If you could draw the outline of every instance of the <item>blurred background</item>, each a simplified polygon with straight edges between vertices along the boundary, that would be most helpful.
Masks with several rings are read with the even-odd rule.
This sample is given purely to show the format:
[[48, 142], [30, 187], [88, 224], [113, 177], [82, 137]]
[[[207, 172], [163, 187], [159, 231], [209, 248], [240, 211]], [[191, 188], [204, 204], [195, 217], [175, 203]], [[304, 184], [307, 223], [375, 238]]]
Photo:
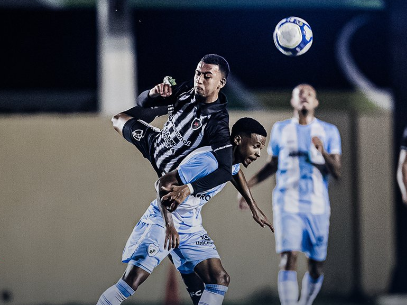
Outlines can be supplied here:
[[[225, 56], [231, 67], [231, 74], [226, 87], [232, 124], [241, 116], [253, 116], [269, 130], [276, 121], [291, 117], [290, 98], [291, 90], [300, 83], [309, 83], [316, 88], [321, 103], [316, 116], [338, 126], [342, 138], [343, 160], [343, 179], [330, 185], [332, 211], [330, 237], [324, 284], [315, 304], [407, 304], [407, 214], [397, 187], [395, 173], [402, 131], [407, 122], [407, 39], [405, 34], [407, 7], [405, 0], [194, 0], [0, 0], [0, 133], [1, 137], [0, 154], [0, 303], [24, 305], [39, 304], [95, 304], [101, 293], [119, 279], [125, 267], [121, 262], [121, 252], [133, 227], [154, 197], [155, 174], [148, 162], [112, 129], [109, 117], [133, 106], [137, 94], [161, 82], [164, 76], [170, 75], [180, 82], [192, 78], [199, 59], [208, 52]], [[216, 243], [224, 265], [233, 279], [224, 304], [278, 304], [277, 279], [279, 258], [274, 249], [274, 236], [258, 227], [248, 211], [238, 210], [235, 190], [229, 185], [204, 210], [204, 225]], [[171, 281], [171, 265], [165, 261], [127, 303], [146, 304], [168, 304], [168, 290], [177, 304], [188, 303], [189, 297], [178, 275]], [[298, 16], [309, 22], [314, 34], [313, 46], [305, 55], [293, 58], [284, 56], [275, 48], [272, 36], [275, 25], [287, 16]], [[254, 197], [261, 208], [272, 218], [271, 193], [275, 181], [268, 181], [253, 190]], [[265, 151], [262, 158], [244, 172], [249, 178], [266, 162]], [[306, 260], [301, 260], [299, 278], [306, 269]], [[159, 118], [154, 123], [160, 128], [166, 118]]]

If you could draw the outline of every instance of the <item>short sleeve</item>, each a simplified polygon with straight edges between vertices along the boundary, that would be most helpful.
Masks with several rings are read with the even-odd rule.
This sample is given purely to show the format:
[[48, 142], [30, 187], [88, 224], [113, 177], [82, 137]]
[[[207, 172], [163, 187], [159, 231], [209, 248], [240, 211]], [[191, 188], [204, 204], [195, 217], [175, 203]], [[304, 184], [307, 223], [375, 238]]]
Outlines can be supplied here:
[[269, 144], [267, 148], [267, 151], [269, 155], [278, 157], [279, 153], [279, 144], [278, 146], [280, 135], [279, 130], [280, 130], [278, 122], [273, 125], [273, 127], [270, 134], [271, 134]]
[[240, 164], [234, 164], [232, 167], [232, 174], [233, 176], [237, 174], [239, 172], [240, 168]]
[[187, 184], [193, 182], [198, 179], [202, 177], [206, 176], [214, 171], [218, 168], [218, 164], [216, 159], [212, 152], [205, 152], [203, 153], [195, 154], [189, 158], [185, 159], [178, 168], [178, 174], [184, 184]]
[[327, 152], [330, 154], [337, 154], [341, 155], [342, 154], [341, 145], [341, 140], [340, 136], [339, 131], [336, 126], [332, 125], [331, 124], [331, 128], [329, 130], [329, 135], [328, 139]]

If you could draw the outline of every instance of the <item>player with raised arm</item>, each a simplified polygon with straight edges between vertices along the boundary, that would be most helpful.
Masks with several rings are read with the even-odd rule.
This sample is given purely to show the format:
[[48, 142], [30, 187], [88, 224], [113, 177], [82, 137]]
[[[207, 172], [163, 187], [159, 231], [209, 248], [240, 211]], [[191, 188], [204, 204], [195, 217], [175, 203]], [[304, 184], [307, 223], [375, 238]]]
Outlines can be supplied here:
[[[320, 290], [323, 280], [323, 263], [326, 258], [329, 227], [330, 207], [328, 192], [328, 180], [329, 174], [337, 179], [340, 175], [341, 159], [341, 142], [338, 130], [334, 125], [321, 121], [315, 117], [315, 109], [319, 104], [315, 89], [307, 84], [300, 84], [292, 91], [291, 105], [294, 110], [294, 118], [275, 123], [272, 129], [268, 150], [269, 156], [268, 161], [262, 169], [248, 181], [250, 187], [259, 183], [276, 173], [276, 186], [273, 192], [273, 216], [275, 228], [276, 250], [281, 256], [278, 278], [278, 288], [281, 304], [286, 305], [296, 304], [311, 305]], [[308, 272], [303, 276], [301, 297], [298, 303], [299, 291], [297, 280], [297, 260], [298, 252], [304, 252], [308, 258]]]
[[[171, 171], [177, 167], [182, 160], [192, 151], [201, 146], [211, 146], [219, 165], [216, 171], [210, 175], [180, 188], [179, 193], [181, 202], [190, 194], [196, 194], [228, 181], [231, 179], [231, 164], [232, 159], [229, 126], [229, 115], [227, 109], [227, 100], [225, 95], [219, 91], [225, 86], [230, 69], [227, 61], [221, 56], [214, 54], [208, 54], [201, 59], [196, 68], [193, 82], [186, 82], [175, 86], [171, 80], [167, 80], [146, 91], [142, 92], [137, 99], [137, 106], [122, 113], [115, 115], [112, 120], [114, 128], [128, 141], [133, 144], [142, 152], [143, 156], [149, 160], [159, 176]], [[161, 115], [168, 110], [169, 116], [161, 131], [139, 119], [142, 108], [151, 109]]]
[[[226, 182], [203, 193], [195, 195], [189, 195], [186, 200], [179, 204], [168, 191], [178, 185], [184, 185], [195, 181], [214, 172], [219, 166], [211, 147], [202, 147], [189, 154], [176, 169], [160, 177], [156, 184], [157, 192], [157, 199], [152, 202], [149, 207], [135, 227], [126, 244], [122, 257], [122, 261], [128, 264], [123, 276], [117, 283], [106, 290], [99, 299], [97, 305], [118, 305], [133, 294], [167, 255], [171, 253], [175, 267], [183, 274], [197, 273], [205, 284], [205, 289], [198, 304], [205, 305], [218, 305], [222, 303], [229, 284], [229, 276], [223, 267], [218, 253], [213, 242], [202, 225], [201, 210], [204, 204], [223, 189]], [[236, 175], [241, 172], [239, 162], [246, 167], [260, 156], [260, 150], [264, 147], [267, 134], [262, 125], [255, 120], [248, 118], [244, 118], [237, 121], [232, 128], [233, 158], [232, 174]], [[253, 201], [250, 205], [254, 219], [263, 227], [267, 226], [272, 230], [274, 229], [263, 213]], [[237, 188], [242, 187], [236, 178]]]
[[[190, 194], [196, 194], [212, 188], [231, 179], [232, 147], [230, 143], [229, 116], [227, 109], [227, 98], [220, 90], [225, 86], [230, 70], [228, 62], [221, 56], [214, 54], [208, 54], [201, 59], [196, 68], [193, 82], [188, 82], [176, 85], [174, 79], [166, 77], [163, 82], [157, 85], [150, 90], [146, 90], [139, 95], [136, 106], [122, 113], [115, 115], [112, 119], [115, 130], [140, 150], [144, 157], [149, 160], [159, 177], [176, 168], [185, 156], [195, 149], [202, 146], [211, 146], [218, 163], [218, 168], [211, 174], [186, 185], [172, 187], [170, 195], [177, 196], [176, 200], [179, 204]], [[193, 274], [182, 274], [183, 278], [194, 304], [198, 302], [204, 286], [199, 277]], [[239, 191], [246, 200], [254, 202], [243, 175], [239, 174]], [[154, 117], [168, 113], [170, 114], [161, 131], [148, 123], [152, 121]]]
[[404, 130], [400, 148], [399, 159], [397, 171], [397, 179], [398, 183], [402, 196], [403, 203], [407, 204], [407, 126]]

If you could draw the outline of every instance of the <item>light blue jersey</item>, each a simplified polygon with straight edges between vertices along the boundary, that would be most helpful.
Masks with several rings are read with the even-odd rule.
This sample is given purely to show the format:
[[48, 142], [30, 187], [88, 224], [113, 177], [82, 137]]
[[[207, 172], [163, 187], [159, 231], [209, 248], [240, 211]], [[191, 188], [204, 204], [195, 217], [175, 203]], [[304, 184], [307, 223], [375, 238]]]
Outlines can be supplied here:
[[325, 161], [321, 153], [317, 150], [312, 142], [312, 137], [319, 137], [323, 143], [324, 149], [330, 154], [341, 154], [341, 142], [339, 132], [334, 125], [315, 119], [309, 125], [299, 125], [297, 118], [275, 123], [272, 130], [268, 151], [270, 155], [278, 157], [278, 167], [276, 175], [277, 184], [273, 192], [273, 215], [275, 231], [276, 247], [277, 254], [287, 251], [303, 251], [309, 258], [319, 261], [326, 260], [329, 229], [330, 207], [328, 192], [328, 172], [321, 172], [316, 166], [323, 165]]
[[[172, 214], [175, 226], [175, 227], [179, 233], [191, 233], [199, 231], [203, 229], [202, 225], [201, 210], [203, 206], [213, 197], [223, 189], [226, 183], [224, 183], [213, 188], [203, 193], [188, 196], [178, 207]], [[217, 160], [213, 154], [210, 147], [203, 147], [196, 150], [186, 157], [178, 167], [178, 173], [184, 185], [185, 184], [190, 183], [213, 172], [218, 166]], [[154, 200], [148, 209], [142, 217], [140, 221], [147, 223], [153, 223], [165, 226], [164, 220], [159, 209], [157, 200]], [[237, 174], [240, 168], [240, 164], [234, 164], [232, 170], [232, 175]]]
[[[222, 190], [226, 183], [200, 194], [188, 196], [185, 201], [178, 206], [177, 210], [172, 213], [175, 227], [179, 234], [180, 242], [177, 248], [169, 250], [164, 248], [165, 232], [166, 234], [165, 223], [159, 208], [157, 200], [154, 200], [134, 228], [127, 242], [122, 255], [122, 262], [128, 263], [139, 267], [150, 273], [171, 253], [175, 267], [182, 273], [187, 274], [194, 272], [195, 266], [204, 260], [212, 258], [220, 258], [212, 239], [208, 236], [206, 230], [202, 227], [201, 209], [210, 199]], [[178, 173], [183, 183], [186, 184], [194, 181], [213, 172], [218, 166], [216, 159], [212, 152], [210, 147], [203, 147], [195, 151], [185, 158], [178, 168]], [[233, 176], [238, 173], [240, 165], [233, 165], [232, 172]]]
[[276, 179], [277, 183], [273, 193], [273, 209], [275, 212], [308, 213], [315, 215], [330, 213], [330, 208], [328, 192], [328, 173], [320, 171], [314, 164], [325, 164], [322, 154], [315, 147], [311, 140], [314, 136], [320, 138], [323, 143], [325, 150], [330, 154], [341, 154], [341, 139], [337, 128], [333, 125], [315, 118], [309, 125], [300, 125], [297, 118], [287, 120], [278, 122], [273, 127], [271, 133], [271, 139], [268, 148], [269, 155], [278, 157], [278, 169], [276, 175]]

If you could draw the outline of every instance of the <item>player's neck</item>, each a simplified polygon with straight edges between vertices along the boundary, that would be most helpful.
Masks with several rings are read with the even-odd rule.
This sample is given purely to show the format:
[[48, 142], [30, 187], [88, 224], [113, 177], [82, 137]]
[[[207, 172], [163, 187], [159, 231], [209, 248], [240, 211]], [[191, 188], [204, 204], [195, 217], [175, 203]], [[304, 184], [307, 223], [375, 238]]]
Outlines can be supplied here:
[[307, 125], [311, 123], [315, 119], [314, 112], [315, 111], [307, 111], [301, 110], [303, 111], [294, 111], [294, 117], [298, 119], [298, 123], [301, 125]]
[[200, 96], [196, 95], [195, 97], [197, 101], [208, 104], [216, 102], [218, 99], [218, 94], [215, 94], [205, 97]]

